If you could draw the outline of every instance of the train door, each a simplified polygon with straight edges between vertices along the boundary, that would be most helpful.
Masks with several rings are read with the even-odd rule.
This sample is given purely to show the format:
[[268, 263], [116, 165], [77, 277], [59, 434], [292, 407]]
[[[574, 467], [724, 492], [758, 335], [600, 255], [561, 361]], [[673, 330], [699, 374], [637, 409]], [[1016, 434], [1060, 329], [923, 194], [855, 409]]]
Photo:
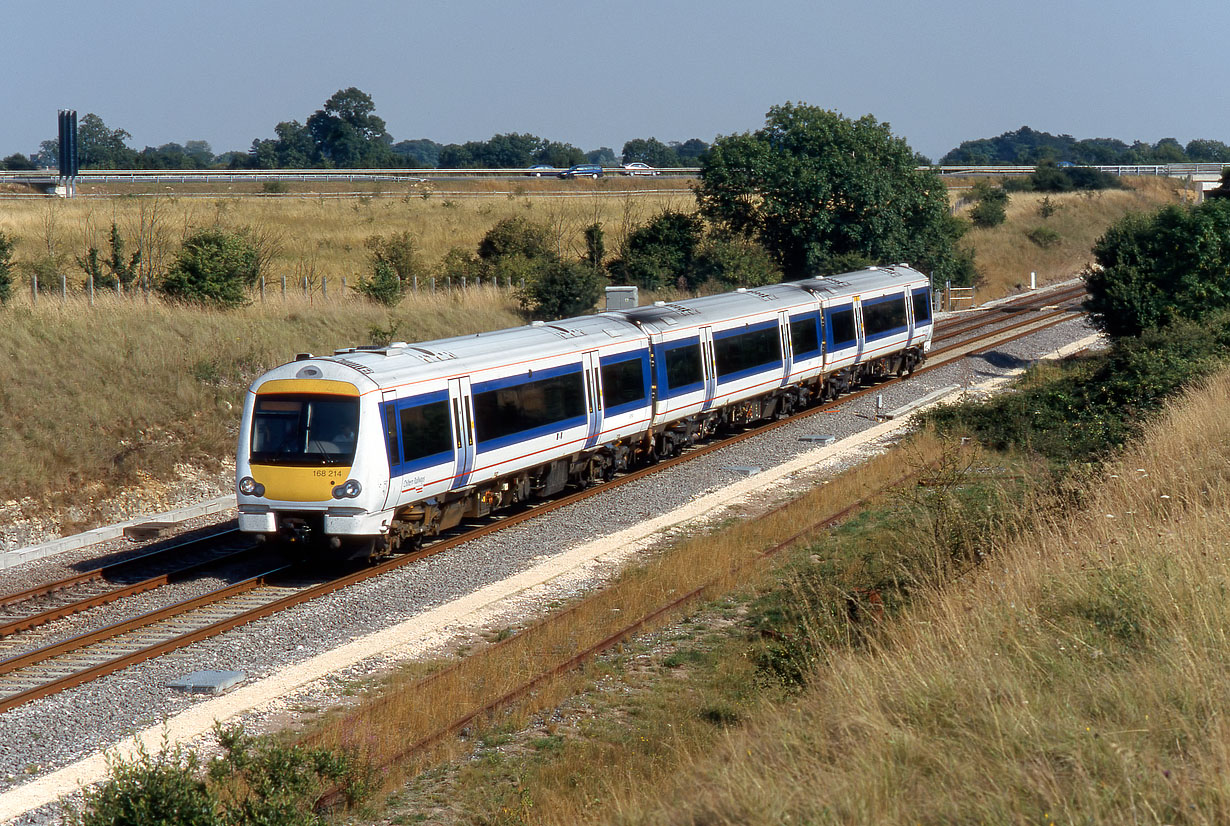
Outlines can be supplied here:
[[701, 410], [708, 410], [713, 406], [717, 391], [717, 369], [714, 351], [712, 328], [706, 325], [700, 329], [700, 347], [704, 381], [704, 400]]
[[396, 391], [390, 390], [384, 390], [382, 396], [382, 403], [381, 408], [384, 414], [385, 440], [390, 469], [388, 488], [386, 496], [385, 509], [390, 509], [397, 506], [401, 490], [400, 477], [394, 478], [392, 468], [400, 462], [401, 452], [395, 407], [396, 397]]
[[583, 359], [583, 369], [585, 377], [588, 418], [588, 428], [585, 446], [592, 447], [597, 443], [603, 431], [603, 424], [604, 412], [602, 396], [600, 361], [598, 350], [584, 352]]
[[468, 486], [475, 463], [475, 437], [470, 380], [467, 376], [449, 380], [449, 399], [452, 416], [455, 466], [452, 489]]
[[856, 361], [861, 362], [863, 358], [866, 343], [866, 339], [864, 325], [862, 301], [860, 296], [855, 296], [853, 304], [855, 330], [857, 341]]
[[778, 325], [783, 367], [782, 387], [788, 385], [793, 371], [793, 354], [790, 325], [789, 311], [785, 310], [779, 312]]

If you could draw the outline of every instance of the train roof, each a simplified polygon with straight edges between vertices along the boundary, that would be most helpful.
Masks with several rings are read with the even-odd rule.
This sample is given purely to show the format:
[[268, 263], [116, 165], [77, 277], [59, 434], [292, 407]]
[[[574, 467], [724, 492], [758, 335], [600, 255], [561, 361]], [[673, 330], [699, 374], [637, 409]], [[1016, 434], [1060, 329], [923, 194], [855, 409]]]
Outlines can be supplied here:
[[801, 280], [792, 283], [815, 294], [823, 299], [841, 297], [902, 286], [916, 282], [928, 283], [926, 275], [904, 264], [894, 266], [882, 267], [874, 267], [847, 273]]
[[[592, 315], [549, 323], [537, 322], [525, 326], [422, 342], [394, 342], [388, 346], [347, 348], [335, 351], [331, 356], [300, 355], [294, 363], [282, 366], [293, 372], [310, 360], [336, 379], [350, 371], [357, 371], [378, 386], [387, 388], [409, 381], [418, 382], [505, 365], [575, 354], [617, 343], [642, 340], [643, 335], [635, 326], [620, 318], [607, 315]], [[279, 378], [283, 368], [277, 368], [263, 378]]]

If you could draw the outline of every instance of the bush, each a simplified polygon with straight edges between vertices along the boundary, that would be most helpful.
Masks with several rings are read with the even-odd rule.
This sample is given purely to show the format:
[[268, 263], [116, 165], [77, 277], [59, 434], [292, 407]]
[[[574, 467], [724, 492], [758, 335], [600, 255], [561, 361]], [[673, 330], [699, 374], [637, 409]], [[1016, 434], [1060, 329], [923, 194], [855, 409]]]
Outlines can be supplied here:
[[699, 281], [712, 283], [727, 288], [760, 286], [780, 282], [781, 272], [768, 252], [758, 245], [747, 241], [710, 238], [701, 243], [695, 258], [696, 277]]
[[499, 221], [484, 237], [478, 245], [477, 254], [484, 263], [493, 264], [500, 258], [517, 255], [530, 259], [543, 258], [551, 260], [559, 258], [551, 243], [549, 229], [545, 226], [517, 216]]
[[607, 281], [601, 272], [585, 263], [560, 261], [546, 262], [535, 262], [533, 271], [526, 277], [525, 287], [517, 293], [522, 307], [535, 318], [556, 319], [579, 315], [592, 309], [600, 297]]
[[693, 215], [667, 210], [658, 215], [647, 224], [632, 231], [626, 239], [623, 256], [610, 264], [611, 273], [617, 279], [652, 290], [667, 287], [694, 290], [704, 279], [694, 269], [695, 253], [700, 240], [702, 225], [700, 219]]
[[391, 265], [384, 261], [379, 260], [374, 263], [371, 278], [360, 278], [355, 285], [355, 290], [376, 302], [388, 306], [394, 306], [399, 303], [408, 286], [398, 276]]
[[12, 280], [12, 253], [15, 243], [13, 239], [0, 231], [0, 304], [5, 304], [11, 298]]
[[1213, 312], [1230, 308], [1230, 199], [1216, 199], [1192, 208], [1170, 205], [1150, 215], [1131, 214], [1111, 227], [1093, 246], [1095, 265], [1087, 269], [1083, 276], [1090, 295], [1085, 304], [1093, 325], [1112, 337], [1135, 336], [1150, 328], [1164, 326], [1179, 318], [1200, 319]]
[[221, 826], [225, 821], [217, 811], [215, 801], [198, 775], [199, 764], [195, 754], [185, 752], [178, 746], [171, 750], [165, 745], [157, 755], [152, 756], [141, 746], [136, 756], [130, 761], [108, 759], [108, 779], [100, 785], [84, 792], [83, 810], [70, 816], [70, 821], [80, 826], [112, 826], [119, 824], [142, 826]]
[[229, 233], [219, 229], [197, 231], [186, 239], [159, 288], [170, 299], [228, 308], [246, 304], [245, 287], [254, 284], [259, 277], [260, 269], [258, 252], [246, 234]]
[[1141, 337], [1116, 339], [1110, 351], [1072, 363], [1033, 369], [1016, 392], [994, 397], [986, 401], [947, 406], [926, 415], [942, 432], [969, 433], [991, 448], [1030, 450], [1048, 459], [1059, 470], [1100, 459], [1124, 445], [1171, 396], [1215, 370], [1230, 356], [1230, 313], [1222, 313], [1201, 323], [1179, 320], [1165, 330], [1147, 330]]
[[1061, 240], [1060, 234], [1056, 231], [1048, 227], [1040, 226], [1033, 228], [1025, 233], [1028, 239], [1038, 246], [1045, 249], [1057, 245]]
[[360, 278], [355, 287], [356, 291], [379, 303], [389, 306], [395, 306], [418, 279], [426, 278], [427, 270], [419, 255], [416, 243], [407, 231], [389, 236], [371, 236], [364, 242], [369, 251], [372, 269], [370, 278]]
[[988, 228], [1000, 225], [1006, 220], [1006, 210], [1003, 204], [995, 201], [985, 200], [978, 203], [970, 209], [968, 215], [975, 226], [982, 228]]

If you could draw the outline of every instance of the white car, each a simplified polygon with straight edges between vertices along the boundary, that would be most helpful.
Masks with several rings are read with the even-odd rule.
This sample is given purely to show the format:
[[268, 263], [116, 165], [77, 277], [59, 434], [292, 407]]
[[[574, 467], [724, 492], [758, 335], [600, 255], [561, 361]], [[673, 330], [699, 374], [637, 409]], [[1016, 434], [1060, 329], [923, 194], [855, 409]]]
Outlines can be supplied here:
[[640, 175], [658, 175], [661, 173], [656, 169], [643, 162], [631, 162], [622, 165], [623, 172], [622, 174], [631, 176]]

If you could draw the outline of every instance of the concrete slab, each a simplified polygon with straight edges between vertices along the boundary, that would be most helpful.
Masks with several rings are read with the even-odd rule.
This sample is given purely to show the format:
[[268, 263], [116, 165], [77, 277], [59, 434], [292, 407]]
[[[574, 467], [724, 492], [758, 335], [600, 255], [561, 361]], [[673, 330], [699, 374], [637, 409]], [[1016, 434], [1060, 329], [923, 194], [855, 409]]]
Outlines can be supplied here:
[[238, 671], [211, 670], [194, 672], [180, 679], [167, 683], [168, 687], [190, 693], [221, 694], [246, 679], [246, 673]]

